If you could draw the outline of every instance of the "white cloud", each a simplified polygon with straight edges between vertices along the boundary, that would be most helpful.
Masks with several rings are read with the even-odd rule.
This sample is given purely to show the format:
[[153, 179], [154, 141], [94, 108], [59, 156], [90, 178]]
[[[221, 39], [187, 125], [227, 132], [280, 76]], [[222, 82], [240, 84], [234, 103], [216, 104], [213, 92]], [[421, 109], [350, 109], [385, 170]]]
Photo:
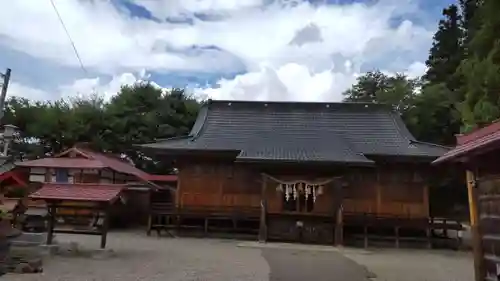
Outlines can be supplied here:
[[[96, 89], [105, 93], [115, 93], [121, 83], [129, 83], [141, 78], [135, 74], [145, 69], [149, 72], [166, 73], [179, 71], [218, 73], [241, 72], [242, 64], [248, 71], [229, 80], [223, 78], [214, 87], [195, 89], [196, 93], [217, 97], [247, 99], [316, 100], [339, 100], [341, 93], [353, 83], [366, 63], [391, 72], [406, 71], [412, 76], [421, 74], [425, 70], [424, 59], [433, 31], [407, 20], [395, 27], [392, 19], [410, 13], [419, 13], [413, 0], [400, 1], [382, 0], [374, 4], [312, 5], [308, 2], [296, 0], [278, 0], [273, 4], [262, 7], [267, 0], [136, 0], [136, 4], [143, 6], [158, 18], [175, 17], [192, 18], [192, 25], [165, 21], [157, 22], [149, 19], [133, 17], [112, 5], [111, 1], [55, 0], [56, 4], [73, 38], [85, 65], [97, 78], [81, 79], [58, 87], [55, 92], [70, 95]], [[30, 56], [73, 67], [79, 66], [66, 35], [48, 1], [17, 0], [6, 3], [6, 8], [0, 10], [0, 43]], [[217, 20], [204, 21], [192, 16], [196, 13], [221, 16]], [[101, 73], [115, 77], [108, 83], [102, 81]], [[217, 48], [200, 49], [193, 46], [209, 46]], [[32, 95], [42, 95], [33, 90]]]
[[[95, 94], [102, 96], [106, 100], [108, 100], [119, 91], [122, 86], [127, 85], [132, 85], [137, 82], [147, 78], [144, 73], [132, 74], [134, 73], [122, 73], [111, 78], [108, 82], [104, 82], [100, 77], [79, 79], [76, 80], [72, 83], [59, 86], [57, 90], [52, 93], [31, 87], [18, 83], [10, 83], [8, 90], [8, 96], [14, 96], [23, 97], [35, 100], [46, 100], [56, 97], [83, 97]], [[155, 83], [152, 84], [161, 88], [161, 87]]]
[[[359, 70], [353, 71], [351, 63], [348, 60], [341, 69], [333, 68], [322, 71], [314, 72], [305, 66], [293, 63], [287, 64], [277, 69], [274, 69], [268, 66], [263, 66], [260, 71], [252, 72], [240, 75], [231, 80], [221, 79], [217, 84], [217, 88], [197, 88], [193, 91], [197, 96], [210, 97], [214, 99], [259, 100], [292, 101], [327, 101], [340, 102], [342, 99], [342, 93], [350, 87], [362, 73]], [[413, 78], [422, 75], [425, 70], [426, 65], [418, 62], [413, 64], [404, 72]], [[395, 74], [389, 71], [383, 71], [390, 76]]]
[[35, 100], [44, 100], [52, 98], [54, 96], [47, 92], [36, 88], [31, 87], [15, 82], [10, 82], [9, 85], [7, 93], [7, 98], [11, 96], [23, 97]]
[[208, 14], [230, 12], [242, 9], [254, 7], [259, 7], [266, 2], [263, 0], [206, 0], [202, 1], [196, 0], [174, 0], [162, 1], [140, 0], [134, 0], [135, 3], [146, 8], [156, 17], [162, 19], [170, 17], [175, 17], [194, 14], [192, 13], [204, 13]]

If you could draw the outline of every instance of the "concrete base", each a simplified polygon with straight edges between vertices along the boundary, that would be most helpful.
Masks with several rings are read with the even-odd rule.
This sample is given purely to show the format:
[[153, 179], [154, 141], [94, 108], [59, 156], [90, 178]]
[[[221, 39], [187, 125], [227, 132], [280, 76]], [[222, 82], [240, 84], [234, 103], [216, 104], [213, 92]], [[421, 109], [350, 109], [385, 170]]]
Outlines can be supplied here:
[[59, 251], [59, 245], [55, 244], [47, 245], [48, 244], [45, 244], [38, 246], [43, 256], [52, 256], [56, 255]]
[[72, 242], [66, 243], [59, 243], [55, 254], [62, 256], [73, 256], [89, 258], [96, 259], [107, 259], [116, 256], [115, 252], [111, 249], [91, 249], [82, 247], [78, 242]]

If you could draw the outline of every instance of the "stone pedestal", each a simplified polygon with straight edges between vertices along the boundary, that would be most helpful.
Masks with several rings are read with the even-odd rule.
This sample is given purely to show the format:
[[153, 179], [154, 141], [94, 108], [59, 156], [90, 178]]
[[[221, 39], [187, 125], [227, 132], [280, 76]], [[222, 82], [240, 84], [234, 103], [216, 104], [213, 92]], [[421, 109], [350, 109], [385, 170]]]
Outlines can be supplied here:
[[11, 240], [21, 235], [23, 233], [16, 229], [11, 227], [10, 221], [2, 220], [0, 223], [0, 276], [5, 274], [8, 270], [7, 265], [7, 261], [9, 254], [11, 246]]

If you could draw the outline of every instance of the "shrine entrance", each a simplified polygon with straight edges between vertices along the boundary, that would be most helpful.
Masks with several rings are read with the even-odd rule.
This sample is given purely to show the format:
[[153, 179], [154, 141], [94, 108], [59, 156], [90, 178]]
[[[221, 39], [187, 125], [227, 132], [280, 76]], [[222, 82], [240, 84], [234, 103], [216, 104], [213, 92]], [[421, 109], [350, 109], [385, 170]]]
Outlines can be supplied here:
[[342, 197], [340, 177], [322, 178], [311, 179], [295, 177], [280, 177], [263, 174], [262, 208], [264, 213], [261, 218], [261, 227], [266, 229], [266, 239], [296, 242], [312, 244], [342, 244]]

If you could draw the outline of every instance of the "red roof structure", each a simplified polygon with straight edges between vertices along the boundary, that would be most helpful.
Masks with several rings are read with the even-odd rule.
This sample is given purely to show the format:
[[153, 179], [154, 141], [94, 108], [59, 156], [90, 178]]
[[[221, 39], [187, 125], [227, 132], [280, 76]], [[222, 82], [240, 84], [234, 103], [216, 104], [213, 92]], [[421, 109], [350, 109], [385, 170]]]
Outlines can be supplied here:
[[17, 161], [16, 166], [25, 167], [34, 167], [55, 168], [63, 168], [86, 169], [98, 169], [107, 168], [107, 166], [100, 162], [100, 161], [82, 158], [64, 158], [45, 158], [28, 161], [18, 162]]
[[[173, 182], [177, 180], [177, 176], [167, 175], [152, 175], [137, 168], [131, 163], [125, 161], [113, 155], [96, 152], [86, 147], [86, 144], [78, 144], [73, 147], [51, 158], [44, 158], [35, 160], [19, 162], [15, 166], [28, 167], [61, 168], [86, 169], [99, 169], [108, 168], [120, 173], [131, 175], [136, 177], [142, 181], [146, 182], [155, 188], [161, 188], [153, 181]], [[63, 157], [72, 153], [79, 155], [79, 157]]]
[[131, 164], [123, 161], [112, 156], [96, 152], [86, 148], [83, 148], [76, 146], [72, 149], [80, 154], [88, 157], [88, 159], [92, 159], [99, 162], [106, 167], [121, 173], [133, 175], [144, 181], [149, 181], [148, 177], [151, 175], [135, 167]]
[[467, 134], [457, 136], [457, 146], [453, 149], [445, 153], [445, 154], [434, 161], [433, 164], [436, 164], [447, 161], [455, 161], [459, 159], [467, 154], [474, 153], [479, 153], [492, 146], [500, 143], [500, 120], [498, 120], [488, 126], [475, 130]]
[[53, 200], [74, 201], [97, 202], [108, 202], [112, 201], [118, 197], [120, 193], [125, 187], [125, 185], [109, 184], [70, 184], [48, 183], [43, 185], [41, 189], [31, 194], [28, 198], [35, 199], [39, 199], [49, 201]]
[[2, 182], [9, 179], [12, 179], [17, 185], [22, 186], [26, 186], [28, 185], [26, 181], [24, 179], [23, 181], [23, 176], [17, 171], [9, 171], [0, 175], [0, 182]]

